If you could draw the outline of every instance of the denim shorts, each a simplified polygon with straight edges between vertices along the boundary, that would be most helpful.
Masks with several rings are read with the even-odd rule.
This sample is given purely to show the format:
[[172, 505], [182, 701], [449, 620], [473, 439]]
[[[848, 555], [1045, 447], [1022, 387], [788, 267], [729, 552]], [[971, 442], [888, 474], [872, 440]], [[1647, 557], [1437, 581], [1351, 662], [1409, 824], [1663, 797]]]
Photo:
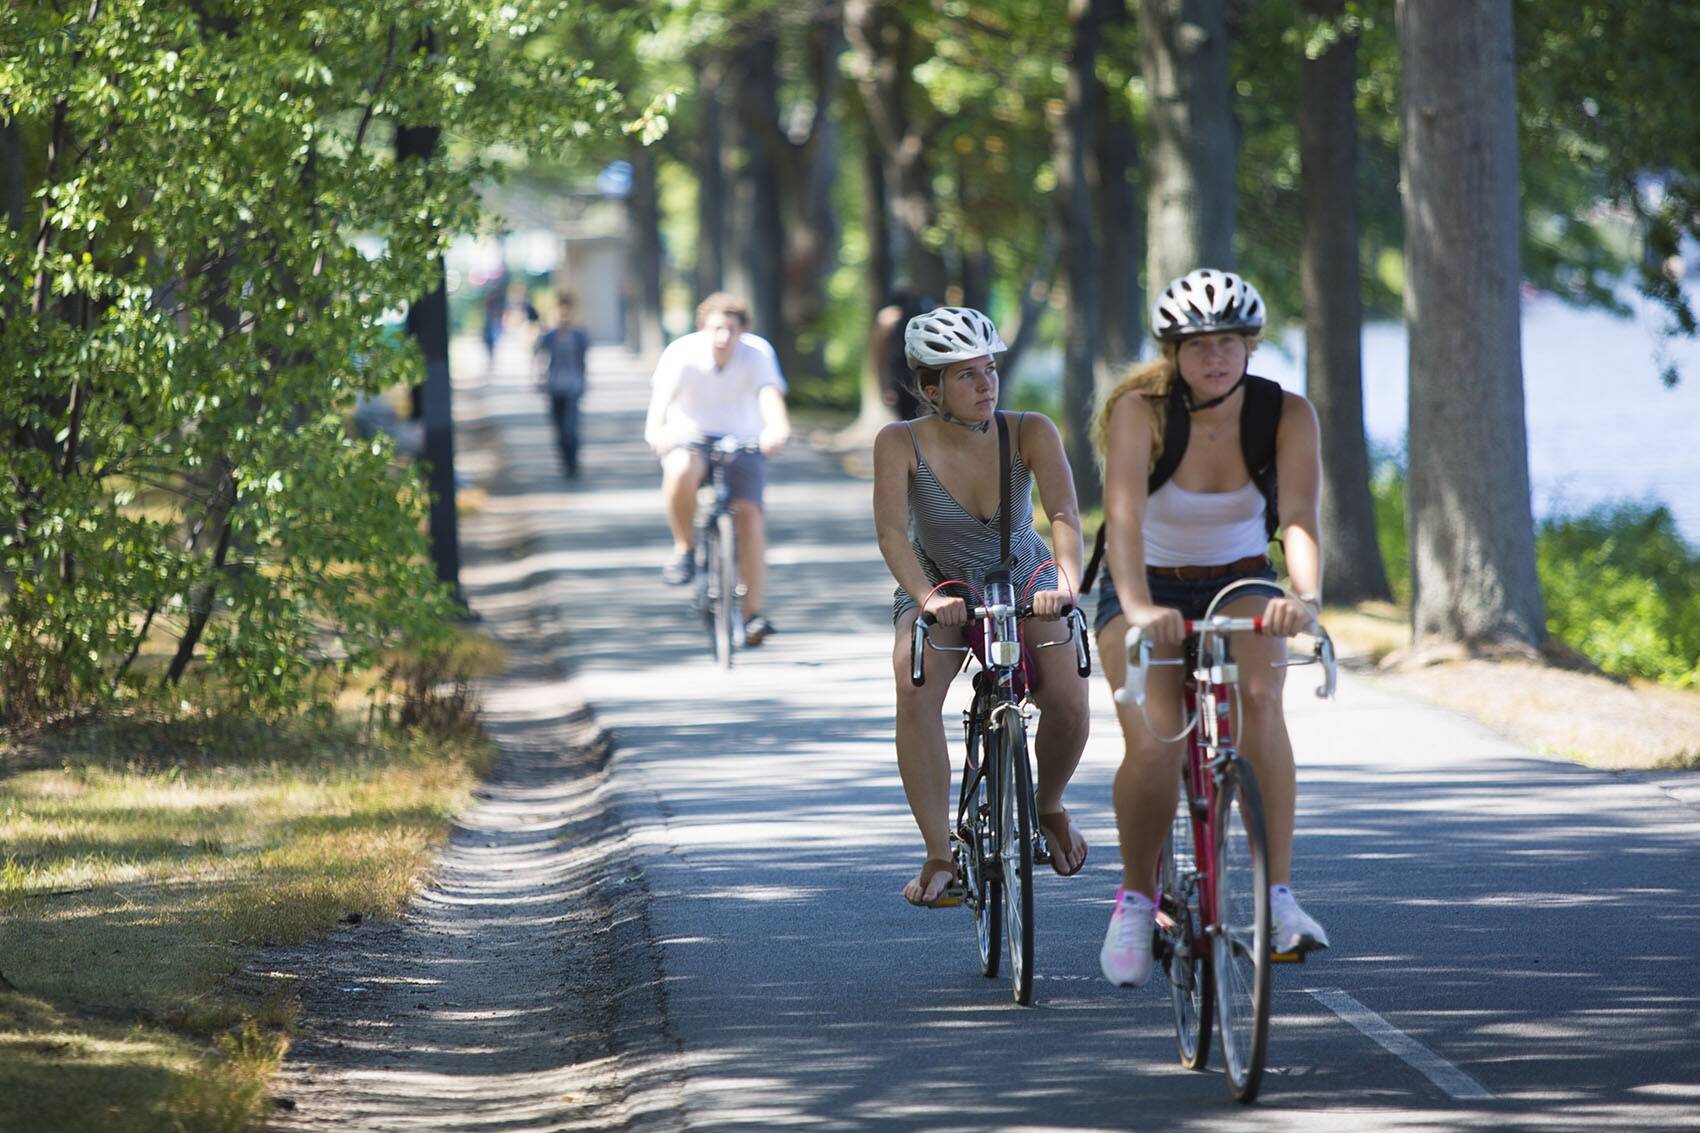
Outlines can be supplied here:
[[[1227, 586], [1243, 579], [1255, 579], [1271, 583], [1268, 587], [1244, 587], [1241, 592], [1248, 594], [1265, 594], [1271, 598], [1281, 596], [1282, 590], [1275, 584], [1277, 575], [1271, 566], [1260, 570], [1208, 579], [1184, 580], [1163, 576], [1147, 575], [1148, 585], [1154, 605], [1178, 609], [1186, 619], [1195, 620], [1203, 617], [1212, 599]], [[1108, 569], [1103, 569], [1096, 583], [1099, 592], [1094, 621], [1094, 634], [1100, 632], [1107, 623], [1123, 611]]]

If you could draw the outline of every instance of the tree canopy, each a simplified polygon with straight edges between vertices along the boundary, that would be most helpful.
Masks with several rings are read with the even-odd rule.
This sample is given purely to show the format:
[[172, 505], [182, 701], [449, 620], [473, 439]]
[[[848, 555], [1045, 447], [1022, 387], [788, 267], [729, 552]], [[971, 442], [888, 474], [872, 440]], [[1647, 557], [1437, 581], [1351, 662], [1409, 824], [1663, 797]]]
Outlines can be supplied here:
[[[395, 645], [439, 640], [446, 604], [423, 553], [417, 482], [394, 474], [389, 444], [352, 436], [343, 418], [357, 394], [416, 379], [417, 355], [386, 328], [419, 290], [447, 240], [477, 224], [477, 185], [500, 144], [544, 152], [611, 128], [619, 93], [582, 63], [533, 49], [541, 29], [573, 18], [569, 4], [428, 2], [341, 6], [100, 0], [87, 6], [19, 5], [0, 15], [0, 112], [19, 163], [18, 204], [0, 235], [0, 417], [8, 433], [0, 456], [0, 715], [14, 720], [176, 684], [201, 660], [223, 695], [264, 712], [299, 705], [326, 664], [364, 665]], [[394, 162], [393, 132], [425, 122], [442, 126], [451, 142], [429, 161]]]

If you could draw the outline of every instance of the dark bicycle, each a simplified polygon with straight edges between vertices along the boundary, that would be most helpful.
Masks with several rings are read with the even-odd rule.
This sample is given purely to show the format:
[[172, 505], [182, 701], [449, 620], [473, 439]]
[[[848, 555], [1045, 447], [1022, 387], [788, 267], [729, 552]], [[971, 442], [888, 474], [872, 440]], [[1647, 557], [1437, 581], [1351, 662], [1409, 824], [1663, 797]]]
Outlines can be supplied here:
[[743, 621], [738, 612], [744, 591], [739, 579], [735, 524], [731, 506], [728, 469], [741, 454], [760, 452], [759, 446], [742, 444], [734, 437], [708, 438], [692, 446], [706, 459], [708, 468], [700, 494], [709, 498], [699, 501], [695, 531], [695, 604], [709, 633], [714, 660], [723, 668], [731, 668], [734, 650], [743, 643]]
[[[994, 979], [999, 972], [1001, 944], [1007, 942], [1013, 997], [1018, 1004], [1029, 1005], [1032, 998], [1034, 927], [1032, 875], [1034, 862], [1048, 860], [1038, 844], [1036, 802], [1027, 734], [1031, 708], [1023, 666], [1019, 622], [1033, 615], [1030, 605], [1017, 605], [1007, 571], [987, 574], [983, 605], [972, 605], [969, 615], [980, 623], [982, 669], [973, 676], [973, 700], [963, 716], [965, 756], [953, 842], [966, 905], [974, 916], [982, 975]], [[973, 646], [938, 646], [929, 639], [933, 616], [922, 613], [913, 627], [911, 680], [917, 686], [924, 684], [924, 649], [967, 654]], [[1067, 609], [1070, 637], [1037, 646], [1042, 649], [1073, 642], [1078, 674], [1089, 676], [1090, 664], [1084, 620], [1078, 608]]]
[[[1232, 633], [1263, 633], [1262, 617], [1228, 617], [1215, 611], [1242, 586], [1254, 589], [1268, 584], [1248, 581], [1223, 589], [1201, 619], [1186, 621], [1183, 657], [1167, 660], [1151, 660], [1152, 643], [1136, 626], [1127, 633], [1128, 678], [1115, 699], [1144, 709], [1147, 672], [1151, 664], [1183, 667], [1183, 729], [1164, 742], [1186, 739], [1178, 805], [1159, 867], [1154, 951], [1168, 978], [1180, 1063], [1190, 1069], [1204, 1069], [1208, 1060], [1214, 1013], [1229, 1091], [1241, 1104], [1256, 1100], [1266, 1060], [1274, 962], [1302, 962], [1304, 953], [1272, 954], [1264, 813], [1255, 773], [1236, 748], [1240, 722], [1239, 671], [1230, 647]], [[1280, 663], [1286, 666], [1321, 663], [1325, 675], [1317, 697], [1333, 698], [1337, 668], [1332, 643], [1319, 623], [1309, 630], [1316, 643], [1310, 656]]]

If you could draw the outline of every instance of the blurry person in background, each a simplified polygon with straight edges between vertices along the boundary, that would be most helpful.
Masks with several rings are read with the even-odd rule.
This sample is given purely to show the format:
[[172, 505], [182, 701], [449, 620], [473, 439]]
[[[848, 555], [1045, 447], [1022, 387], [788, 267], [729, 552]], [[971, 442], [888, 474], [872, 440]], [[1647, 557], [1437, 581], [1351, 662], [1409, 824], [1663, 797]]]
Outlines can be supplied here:
[[870, 336], [869, 356], [879, 375], [882, 398], [885, 404], [892, 408], [898, 420], [910, 420], [920, 418], [922, 411], [914, 390], [909, 362], [906, 354], [903, 331], [909, 320], [940, 305], [934, 299], [900, 284], [891, 293], [886, 305], [876, 312]]
[[572, 294], [564, 292], [557, 297], [551, 327], [538, 337], [534, 349], [540, 387], [548, 394], [562, 473], [568, 480], [579, 477], [580, 423], [580, 401], [586, 388], [589, 338], [585, 330], [575, 324], [575, 302]]

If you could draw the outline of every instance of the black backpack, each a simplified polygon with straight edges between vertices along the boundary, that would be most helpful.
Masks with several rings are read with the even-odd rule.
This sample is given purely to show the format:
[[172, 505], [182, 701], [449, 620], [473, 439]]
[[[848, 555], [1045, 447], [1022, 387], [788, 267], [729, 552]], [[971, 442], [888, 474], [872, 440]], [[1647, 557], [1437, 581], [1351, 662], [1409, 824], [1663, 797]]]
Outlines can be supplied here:
[[[1266, 503], [1266, 532], [1272, 539], [1279, 524], [1276, 466], [1276, 440], [1283, 404], [1283, 389], [1277, 382], [1247, 374], [1240, 421], [1240, 440], [1243, 459]], [[1184, 455], [1190, 438], [1190, 417], [1181, 380], [1175, 379], [1168, 394], [1161, 452], [1148, 477], [1148, 498], [1173, 476]], [[1080, 588], [1081, 594], [1091, 591], [1104, 554], [1106, 523], [1097, 532], [1094, 549]]]

